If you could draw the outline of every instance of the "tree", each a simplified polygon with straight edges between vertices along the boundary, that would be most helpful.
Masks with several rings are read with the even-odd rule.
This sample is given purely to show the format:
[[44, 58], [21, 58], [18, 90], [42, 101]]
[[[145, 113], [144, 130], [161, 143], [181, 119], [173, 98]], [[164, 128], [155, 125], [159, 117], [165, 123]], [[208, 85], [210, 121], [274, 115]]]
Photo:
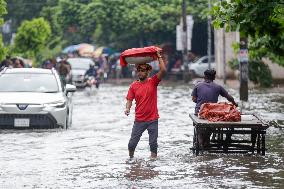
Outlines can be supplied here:
[[49, 0], [28, 0], [30, 1], [24, 0], [8, 0], [7, 3], [7, 9], [8, 13], [5, 17], [5, 20], [12, 19], [12, 27], [13, 31], [11, 32], [15, 32], [20, 25], [21, 25], [22, 21], [26, 20], [30, 20], [34, 18], [39, 16], [40, 12], [45, 5], [46, 7], [46, 2]]
[[48, 47], [51, 49], [57, 48], [57, 47], [62, 45], [62, 42], [64, 45], [64, 41], [62, 40], [63, 36], [63, 31], [61, 25], [59, 24], [60, 16], [59, 18], [60, 9], [57, 5], [59, 0], [49, 0], [51, 1], [47, 1], [47, 6], [43, 7], [41, 12], [40, 13], [40, 17], [42, 17], [47, 21], [49, 22], [51, 29], [51, 34], [53, 37], [48, 39]]
[[30, 21], [24, 21], [18, 29], [17, 33], [16, 34], [14, 48], [15, 52], [28, 57], [31, 58], [37, 59], [38, 57], [37, 56], [42, 49], [44, 49], [48, 39], [49, 38], [51, 33], [51, 29], [49, 23], [42, 18], [38, 18]]
[[226, 29], [230, 31], [234, 31], [239, 30], [241, 33], [241, 35], [245, 35], [249, 37], [250, 41], [249, 48], [250, 56], [255, 59], [260, 59], [263, 57], [268, 57], [283, 67], [284, 65], [284, 4], [282, 0], [273, 0], [275, 1], [267, 0], [232, 0], [230, 1], [225, 1], [217, 2], [213, 8], [212, 14], [215, 16], [214, 25], [217, 27], [226, 27]]
[[[3, 16], [7, 13], [6, 8], [6, 2], [4, 0], [0, 0], [0, 26], [3, 25], [4, 19], [3, 21]], [[5, 50], [2, 40], [2, 36], [0, 33], [0, 61], [4, 59], [6, 50]]]
[[92, 2], [95, 14], [90, 17], [96, 21], [97, 26], [94, 35], [95, 40], [103, 44], [111, 44], [115, 47], [122, 49], [135, 46], [142, 46], [152, 44], [158, 44], [166, 41], [175, 42], [175, 28], [179, 21], [181, 13], [181, 0], [154, 0], [156, 1], [148, 0], [133, 0], [123, 1], [111, 0], [107, 1], [101, 0], [96, 0]]
[[85, 33], [82, 34], [81, 32], [80, 32], [82, 28], [81, 27], [82, 23], [86, 22], [90, 22], [87, 20], [81, 20], [82, 14], [84, 14], [84, 10], [88, 5], [90, 2], [90, 0], [75, 0], [71, 1], [67, 0], [60, 0], [58, 6], [58, 16], [59, 24], [60, 24], [63, 31], [63, 38], [67, 40], [71, 44], [75, 44], [80, 43], [84, 41], [86, 41], [85, 35], [89, 35]]

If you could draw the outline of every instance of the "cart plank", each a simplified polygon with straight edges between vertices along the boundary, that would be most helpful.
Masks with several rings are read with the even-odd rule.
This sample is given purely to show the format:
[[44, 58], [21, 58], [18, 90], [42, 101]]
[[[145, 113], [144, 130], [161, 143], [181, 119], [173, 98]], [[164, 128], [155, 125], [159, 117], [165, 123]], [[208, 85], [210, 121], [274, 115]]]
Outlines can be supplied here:
[[205, 127], [224, 128], [232, 127], [237, 128], [250, 128], [267, 129], [268, 127], [268, 125], [264, 124], [263, 121], [254, 115], [246, 114], [241, 115], [241, 121], [237, 122], [225, 122], [221, 121], [215, 122], [211, 122], [207, 120], [198, 118], [199, 117], [193, 114], [189, 114], [189, 116], [197, 127]]

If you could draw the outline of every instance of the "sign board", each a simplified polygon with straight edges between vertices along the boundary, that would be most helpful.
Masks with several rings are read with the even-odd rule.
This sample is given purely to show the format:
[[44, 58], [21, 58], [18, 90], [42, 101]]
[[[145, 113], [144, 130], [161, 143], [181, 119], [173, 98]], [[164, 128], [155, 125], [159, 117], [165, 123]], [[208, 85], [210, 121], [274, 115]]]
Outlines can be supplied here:
[[183, 30], [183, 27], [182, 20], [181, 20], [179, 25], [176, 26], [176, 48], [179, 52], [180, 51], [184, 50], [185, 44], [184, 46], [184, 41], [183, 39], [187, 38], [187, 50], [191, 50], [191, 45], [192, 33], [194, 21], [192, 15], [187, 15], [186, 19], [187, 29], [186, 28], [187, 33], [186, 34]]
[[183, 50], [182, 37], [182, 31], [183, 33], [181, 25], [177, 25], [176, 28], [176, 48], [178, 51], [182, 51]]
[[239, 62], [248, 62], [248, 49], [240, 49], [238, 56]]

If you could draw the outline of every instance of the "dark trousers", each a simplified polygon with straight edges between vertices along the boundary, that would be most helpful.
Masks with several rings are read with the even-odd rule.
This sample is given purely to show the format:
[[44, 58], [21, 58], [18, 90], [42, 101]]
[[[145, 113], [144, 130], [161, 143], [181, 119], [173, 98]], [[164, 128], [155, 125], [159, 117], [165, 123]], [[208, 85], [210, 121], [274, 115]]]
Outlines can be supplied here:
[[139, 122], [135, 121], [132, 130], [131, 137], [128, 144], [128, 150], [133, 151], [134, 151], [143, 133], [146, 129], [148, 130], [149, 138], [150, 151], [157, 154], [157, 150], [158, 146], [157, 142], [158, 134], [158, 120], [153, 120], [155, 121], [143, 122]]

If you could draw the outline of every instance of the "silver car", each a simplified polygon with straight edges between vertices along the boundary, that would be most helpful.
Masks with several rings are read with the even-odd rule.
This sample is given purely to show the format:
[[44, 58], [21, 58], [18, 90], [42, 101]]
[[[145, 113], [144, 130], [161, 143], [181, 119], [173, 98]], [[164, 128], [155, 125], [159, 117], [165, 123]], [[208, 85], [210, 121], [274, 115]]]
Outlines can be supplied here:
[[90, 66], [90, 64], [94, 64], [93, 60], [89, 58], [86, 58], [78, 57], [76, 58], [68, 58], [67, 61], [69, 64], [70, 62], [71, 68], [72, 84], [76, 86], [77, 87], [85, 87], [84, 76], [84, 75], [89, 68]]
[[[204, 56], [200, 58], [193, 62], [189, 64], [188, 63], [189, 73], [194, 77], [204, 77], [204, 71], [209, 68], [208, 57], [209, 56]], [[211, 63], [210, 67], [215, 69], [216, 64], [215, 63], [215, 58], [213, 55], [211, 58]]]
[[37, 68], [17, 68], [11, 69], [7, 68], [0, 72], [0, 129], [31, 128], [31, 129], [52, 128], [64, 128], [66, 129], [71, 126], [72, 120], [72, 108], [71, 95], [68, 94], [76, 91], [76, 87], [68, 84], [64, 88], [62, 85], [59, 77], [55, 69], [50, 70]]

